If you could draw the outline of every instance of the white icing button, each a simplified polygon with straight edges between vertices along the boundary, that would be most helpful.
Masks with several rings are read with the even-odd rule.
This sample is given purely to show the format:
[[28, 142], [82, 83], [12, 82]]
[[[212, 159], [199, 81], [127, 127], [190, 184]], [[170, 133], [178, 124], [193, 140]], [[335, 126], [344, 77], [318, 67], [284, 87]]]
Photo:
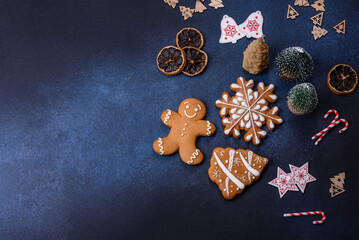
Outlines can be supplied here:
[[247, 173], [247, 171], [244, 172]]
[[236, 173], [237, 173], [237, 170], [233, 171]]
[[235, 189], [238, 191], [239, 189], [240, 188]]
[[187, 129], [183, 128], [183, 132], [184, 131]]
[[261, 166], [258, 167], [261, 168]]
[[195, 112], [198, 112], [198, 108], [195, 108]]
[[252, 165], [255, 166], [255, 164]]
[[222, 180], [222, 179], [220, 179], [219, 181], [221, 184]]
[[186, 108], [189, 109], [189, 106], [187, 104]]
[[183, 132], [181, 135], [182, 136], [184, 136]]
[[215, 162], [214, 165], [217, 165], [217, 162]]
[[186, 123], [183, 125], [187, 126], [189, 124]]
[[225, 160], [225, 163], [228, 163], [228, 160]]

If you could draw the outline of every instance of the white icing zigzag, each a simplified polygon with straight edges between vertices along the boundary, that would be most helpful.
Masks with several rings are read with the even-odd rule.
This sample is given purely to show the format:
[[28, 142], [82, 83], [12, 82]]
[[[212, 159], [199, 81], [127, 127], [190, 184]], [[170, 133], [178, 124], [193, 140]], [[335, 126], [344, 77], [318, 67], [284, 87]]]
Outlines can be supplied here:
[[206, 132], [207, 136], [210, 136], [212, 127], [211, 128], [210, 123], [211, 122], [207, 121], [207, 134]]
[[161, 138], [159, 138], [158, 141], [160, 149], [160, 155], [163, 155], [164, 153], [163, 146], [162, 145], [163, 143]]
[[199, 155], [200, 151], [201, 150], [197, 149], [196, 150], [192, 155], [190, 158], [190, 160], [186, 163], [188, 164], [192, 164], [194, 162], [194, 158], [195, 160], [198, 155]]
[[166, 125], [169, 119], [170, 119], [170, 115], [172, 114], [170, 109], [169, 111], [168, 109], [168, 113], [167, 111], [164, 121], [164, 122]]

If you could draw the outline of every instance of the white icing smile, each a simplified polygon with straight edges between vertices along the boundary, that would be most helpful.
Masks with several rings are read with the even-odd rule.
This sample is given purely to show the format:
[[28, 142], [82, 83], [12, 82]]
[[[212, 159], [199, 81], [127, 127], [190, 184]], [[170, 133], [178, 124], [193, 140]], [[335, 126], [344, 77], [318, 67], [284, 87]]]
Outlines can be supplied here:
[[190, 118], [194, 118], [197, 114], [196, 112], [195, 114], [191, 116], [187, 114], [186, 109], [184, 112], [187, 117]]
[[[194, 118], [197, 114], [198, 111], [202, 109], [201, 108], [199, 104], [197, 106], [199, 107], [194, 109], [195, 112], [197, 112], [193, 114], [195, 115], [190, 116], [192, 115], [188, 115], [188, 114], [185, 109], [185, 112], [184, 110], [185, 115], [189, 118]], [[186, 105], [186, 109], [189, 109], [190, 108], [188, 104], [187, 106], [186, 104], [190, 103], [188, 102], [183, 103]]]

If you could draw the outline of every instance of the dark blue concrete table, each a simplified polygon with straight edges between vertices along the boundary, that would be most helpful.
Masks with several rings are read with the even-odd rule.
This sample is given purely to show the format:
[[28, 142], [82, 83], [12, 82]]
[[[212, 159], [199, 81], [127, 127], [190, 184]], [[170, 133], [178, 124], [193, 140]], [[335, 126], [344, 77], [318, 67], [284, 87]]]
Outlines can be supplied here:
[[[287, 1], [279, 0], [224, 1], [225, 8], [216, 10], [212, 8], [184, 22], [178, 8], [173, 10], [161, 1], [100, 1], [90, 0], [38, 1], [4, 0], [0, 5], [0, 201], [0, 239], [258, 239], [358, 239], [358, 154], [358, 89], [354, 94], [343, 96], [334, 95], [326, 85], [326, 75], [334, 64], [347, 63], [359, 71], [359, 5], [357, 0], [327, 1], [323, 27], [329, 31], [328, 35], [316, 41], [311, 37], [312, 24], [309, 18], [317, 13], [311, 8], [296, 8], [301, 15], [295, 20], [286, 20]], [[269, 134], [259, 147], [224, 135], [215, 102], [238, 76], [275, 84], [278, 103], [284, 123]], [[217, 126], [217, 132], [213, 137], [199, 138], [198, 145], [206, 158], [200, 166], [188, 166], [180, 161], [178, 154], [166, 157], [155, 154], [151, 143], [158, 137], [166, 136], [169, 130], [160, 120], [160, 114], [167, 108], [177, 110], [178, 104], [187, 97], [199, 98], [207, 105], [207, 118]], [[269, 158], [270, 162], [261, 179], [232, 201], [225, 200], [215, 184], [206, 175], [212, 150], [218, 146], [249, 149]], [[280, 50], [290, 46], [302, 46], [312, 55], [316, 68], [309, 80], [316, 87], [319, 97], [319, 106], [313, 114], [299, 117], [291, 114], [286, 105], [286, 94], [294, 84], [284, 82], [276, 76], [273, 66], [274, 58]], [[224, 14], [231, 16], [239, 23], [255, 10], [261, 10], [265, 20], [264, 31], [270, 50], [270, 69], [257, 76], [252, 76], [242, 69], [242, 53], [252, 39], [242, 39], [236, 44], [219, 45], [220, 21]], [[203, 34], [209, 61], [207, 69], [197, 77], [178, 76], [168, 77], [158, 72], [154, 60], [162, 47], [175, 44], [176, 32], [187, 26], [197, 27]], [[309, 161], [311, 173], [319, 180], [308, 185], [305, 193], [290, 192], [280, 199], [276, 188], [267, 184], [276, 174], [277, 166], [289, 173], [289, 163], [299, 166]], [[336, 130], [329, 133], [319, 146], [315, 146], [310, 137], [331, 122], [322, 117], [329, 108], [336, 108], [350, 123], [349, 130], [341, 135]], [[323, 225], [315, 226], [311, 223], [316, 217], [282, 218], [284, 212], [322, 209], [327, 215], [327, 221]], [[346, 172], [346, 192], [332, 200], [328, 191], [330, 184], [329, 178], [342, 171]], [[347, 35], [336, 34], [332, 27], [345, 18], [347, 25]], [[195, 1], [181, 0], [182, 4], [194, 7]]]

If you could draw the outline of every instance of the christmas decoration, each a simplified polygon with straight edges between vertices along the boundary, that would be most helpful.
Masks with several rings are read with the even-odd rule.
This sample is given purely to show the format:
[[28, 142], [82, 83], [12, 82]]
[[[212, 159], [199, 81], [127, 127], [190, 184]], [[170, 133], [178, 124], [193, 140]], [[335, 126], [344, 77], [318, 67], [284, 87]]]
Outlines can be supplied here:
[[194, 28], [184, 28], [177, 33], [176, 39], [176, 43], [178, 47], [182, 48], [187, 46], [194, 47], [200, 49], [201, 49], [204, 43], [204, 38], [200, 31]]
[[174, 9], [176, 6], [178, 2], [178, 0], [163, 0], [164, 2], [165, 3], [166, 3]]
[[222, 43], [230, 43], [228, 42], [236, 43], [240, 39], [246, 36], [248, 38], [259, 38], [263, 36], [262, 28], [263, 26], [263, 17], [260, 11], [257, 11], [251, 14], [250, 14], [248, 18], [242, 24], [238, 25], [237, 24], [234, 19], [226, 15], [223, 16], [221, 23], [221, 36], [219, 42]]
[[244, 190], [246, 186], [250, 186], [254, 181], [258, 180], [263, 170], [268, 163], [268, 159], [260, 156], [249, 150], [244, 150], [240, 149], [226, 148], [226, 149], [218, 147], [219, 148], [214, 149], [212, 157], [210, 161], [210, 168], [208, 169], [208, 173], [211, 180], [217, 184], [219, 188], [222, 192], [223, 197], [228, 200], [233, 199], [237, 194], [241, 194]]
[[267, 132], [261, 129], [264, 123], [270, 131], [274, 130], [275, 126], [280, 124], [284, 121], [277, 115], [280, 109], [276, 106], [270, 109], [268, 106], [270, 102], [275, 103], [278, 97], [274, 93], [274, 85], [272, 84], [266, 86], [261, 81], [257, 86], [257, 91], [252, 91], [255, 84], [253, 80], [246, 81], [244, 77], [239, 77], [236, 83], [231, 84], [231, 89], [237, 94], [232, 98], [226, 91], [222, 95], [222, 99], [216, 101], [216, 105], [220, 110], [219, 114], [223, 118], [222, 122], [225, 127], [224, 131], [225, 135], [232, 135], [236, 138], [240, 138], [240, 130], [244, 130], [248, 132], [244, 136], [244, 141], [248, 142], [252, 141], [256, 145], [260, 145], [261, 139], [267, 137]]
[[346, 119], [339, 119], [339, 114], [336, 110], [332, 109], [325, 114], [324, 118], [326, 119], [329, 115], [330, 113], [334, 113], [335, 115], [335, 117], [328, 127], [327, 127], [313, 136], [312, 139], [313, 140], [318, 139], [315, 143], [315, 145], [318, 145], [322, 140], [329, 130], [331, 129], [340, 123], [345, 123], [345, 127], [338, 132], [341, 133], [342, 133], [347, 130], [349, 125]]
[[180, 6], [180, 10], [182, 14], [182, 15], [184, 18], [184, 20], [187, 20], [188, 18], [192, 17], [195, 10], [188, 7], [182, 6]]
[[265, 42], [263, 37], [260, 38], [252, 41], [244, 52], [243, 55], [243, 68], [247, 71], [252, 74], [258, 74], [262, 72], [264, 70], [268, 68], [269, 62], [269, 48], [267, 44]]
[[318, 25], [321, 26], [322, 24], [322, 22], [324, 14], [323, 12], [320, 13], [310, 18], [312, 21], [314, 25]]
[[287, 174], [279, 167], [278, 166], [277, 173], [277, 178], [274, 179], [267, 184], [269, 184], [275, 187], [277, 187], [279, 192], [280, 198], [282, 198], [287, 191], [299, 191], [296, 185], [294, 184], [288, 184], [289, 181], [292, 177], [292, 173]]
[[313, 26], [313, 31], [310, 33], [312, 33], [315, 40], [317, 40], [317, 39], [322, 37], [326, 35], [329, 32], [326, 30], [321, 28], [314, 25]]
[[325, 12], [325, 7], [324, 0], [318, 0], [314, 2], [311, 6], [313, 8], [317, 11], [320, 11]]
[[275, 62], [275, 66], [278, 74], [283, 80], [288, 81], [297, 81], [301, 82], [305, 81], [312, 72], [314, 66], [313, 61], [311, 57], [303, 48], [299, 47], [291, 47], [285, 49], [280, 52], [276, 58]]
[[311, 174], [308, 173], [309, 168], [308, 166], [308, 162], [299, 168], [290, 164], [289, 165], [292, 175], [291, 179], [289, 180], [288, 184], [297, 184], [298, 188], [300, 189], [303, 194], [307, 185], [305, 184], [316, 181], [316, 177], [315, 179]]
[[336, 186], [342, 188], [344, 188], [345, 178], [345, 172], [343, 172], [337, 175], [332, 178], [330, 178], [331, 182]]
[[310, 6], [309, 2], [307, 1], [309, 0], [295, 0], [294, 6], [306, 6], [304, 7], [309, 6]]
[[278, 167], [277, 172], [277, 178], [274, 179], [267, 184], [277, 187], [280, 195], [281, 199], [287, 191], [298, 191], [297, 185], [303, 194], [304, 193], [306, 186], [306, 184], [317, 180], [308, 172], [309, 167], [308, 166], [308, 162], [299, 168], [290, 164], [289, 163], [290, 170], [291, 168], [291, 173], [285, 173], [282, 169]]
[[344, 64], [338, 64], [333, 67], [328, 74], [327, 78], [327, 82], [330, 89], [332, 91], [337, 94], [349, 94], [354, 92], [358, 84], [358, 76], [356, 72], [351, 66]]
[[182, 72], [187, 75], [189, 76], [193, 76], [197, 75], [203, 71], [207, 65], [208, 58], [206, 53], [205, 52], [194, 47], [184, 47], [183, 49], [185, 53], [186, 59], [186, 65]]
[[322, 219], [317, 221], [313, 221], [313, 224], [320, 224], [324, 223], [325, 219], [326, 221], [326, 217], [324, 213], [325, 212], [319, 211], [312, 211], [308, 212], [302, 212], [290, 213], [286, 213], [282, 216], [287, 217], [299, 216], [316, 215], [321, 215], [322, 217]]
[[299, 13], [290, 5], [288, 5], [287, 15], [287, 19], [295, 19], [298, 15], [299, 17]]
[[317, 106], [318, 102], [317, 94], [315, 89], [313, 85], [309, 83], [302, 83], [295, 86], [289, 91], [288, 98], [288, 107], [291, 112], [296, 115], [305, 115], [309, 114], [314, 111], [314, 110]]
[[333, 198], [345, 192], [346, 190], [344, 189], [345, 173], [346, 172], [343, 172], [337, 175], [332, 178], [330, 178], [330, 180], [332, 183], [330, 188], [329, 189], [329, 193], [331, 194], [331, 198]]
[[203, 3], [200, 1], [205, 1], [203, 0], [196, 0], [195, 11], [195, 12], [202, 13], [207, 9]]
[[167, 46], [162, 49], [159, 53], [157, 57], [157, 66], [160, 71], [166, 75], [175, 75], [180, 73], [184, 68], [186, 64], [186, 59], [184, 53], [184, 51], [180, 48], [173, 46]]
[[341, 32], [341, 34], [345, 34], [345, 23], [346, 23], [344, 19], [343, 21], [338, 24], [337, 25], [333, 27], [336, 31], [336, 32], [340, 34]]
[[211, 0], [211, 3], [208, 5], [216, 9], [224, 7], [223, 3], [222, 5], [223, 1], [221, 0]]

